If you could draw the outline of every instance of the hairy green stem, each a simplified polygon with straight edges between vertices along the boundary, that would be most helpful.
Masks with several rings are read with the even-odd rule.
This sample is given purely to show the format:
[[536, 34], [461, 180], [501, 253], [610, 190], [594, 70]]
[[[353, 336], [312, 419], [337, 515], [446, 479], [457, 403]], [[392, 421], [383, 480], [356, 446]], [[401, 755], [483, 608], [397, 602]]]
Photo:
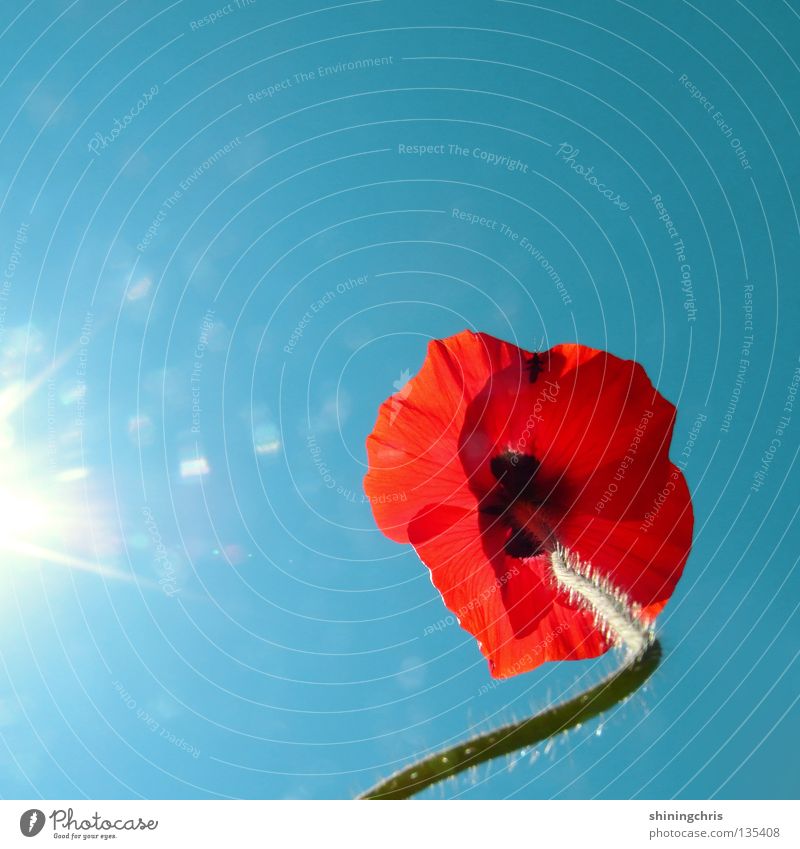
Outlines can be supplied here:
[[628, 661], [617, 671], [592, 688], [572, 699], [521, 721], [504, 726], [426, 758], [400, 771], [363, 794], [359, 799], [407, 799], [431, 785], [485, 762], [537, 744], [590, 719], [619, 704], [638, 689], [658, 667], [663, 652], [657, 640], [653, 640], [644, 652]]

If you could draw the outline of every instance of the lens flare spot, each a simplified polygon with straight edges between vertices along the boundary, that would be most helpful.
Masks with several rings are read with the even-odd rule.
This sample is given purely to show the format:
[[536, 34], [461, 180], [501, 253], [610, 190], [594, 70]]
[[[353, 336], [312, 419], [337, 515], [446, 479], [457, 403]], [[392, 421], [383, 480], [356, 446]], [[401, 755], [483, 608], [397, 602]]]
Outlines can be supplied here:
[[276, 454], [280, 450], [281, 444], [277, 428], [271, 424], [266, 423], [255, 426], [253, 432], [254, 447], [256, 454], [263, 456]]
[[206, 458], [202, 456], [194, 458], [188, 459], [181, 461], [180, 466], [180, 474], [182, 478], [187, 479], [201, 477], [207, 475], [210, 471], [210, 467]]
[[243, 547], [235, 543], [225, 544], [222, 550], [227, 561], [234, 566], [241, 564], [247, 560], [247, 553], [243, 548]]
[[85, 399], [87, 392], [87, 388], [85, 383], [77, 383], [64, 388], [59, 395], [62, 405], [69, 406], [76, 404]]
[[130, 285], [129, 286], [126, 292], [126, 297], [128, 301], [137, 301], [147, 296], [152, 286], [152, 279], [146, 275]]
[[127, 430], [129, 437], [134, 444], [144, 445], [152, 443], [155, 433], [155, 429], [152, 420], [146, 415], [132, 416], [128, 421]]

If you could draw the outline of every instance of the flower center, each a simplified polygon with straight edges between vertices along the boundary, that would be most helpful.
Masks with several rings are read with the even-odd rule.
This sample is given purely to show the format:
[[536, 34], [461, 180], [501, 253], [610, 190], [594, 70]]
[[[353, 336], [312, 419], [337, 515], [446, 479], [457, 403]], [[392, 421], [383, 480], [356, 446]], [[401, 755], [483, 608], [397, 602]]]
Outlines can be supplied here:
[[535, 479], [540, 464], [534, 456], [507, 450], [491, 459], [490, 467], [497, 484], [481, 509], [483, 513], [498, 516], [509, 527], [510, 532], [505, 544], [506, 555], [517, 558], [533, 557], [553, 550], [557, 543], [546, 519], [544, 508], [544, 500], [538, 492]]

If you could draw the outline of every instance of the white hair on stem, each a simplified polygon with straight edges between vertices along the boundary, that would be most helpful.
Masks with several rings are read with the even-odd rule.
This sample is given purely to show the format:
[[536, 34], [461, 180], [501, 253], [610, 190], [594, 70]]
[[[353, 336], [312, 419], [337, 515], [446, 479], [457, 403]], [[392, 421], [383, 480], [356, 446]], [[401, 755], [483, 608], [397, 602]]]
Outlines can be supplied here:
[[585, 563], [558, 544], [550, 556], [552, 573], [560, 589], [566, 592], [571, 602], [577, 601], [594, 616], [595, 622], [609, 642], [624, 646], [632, 656], [641, 655], [651, 644], [654, 636], [652, 628], [639, 618], [640, 607], [629, 599], [627, 595], [612, 585], [609, 580], [592, 569], [591, 564]]

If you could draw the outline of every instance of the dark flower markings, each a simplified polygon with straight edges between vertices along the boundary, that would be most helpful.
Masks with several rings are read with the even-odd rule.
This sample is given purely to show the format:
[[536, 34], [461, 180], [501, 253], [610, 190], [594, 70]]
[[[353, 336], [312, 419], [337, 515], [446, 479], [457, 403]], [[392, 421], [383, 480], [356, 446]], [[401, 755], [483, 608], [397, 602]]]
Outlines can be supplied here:
[[480, 512], [486, 515], [497, 516], [510, 527], [511, 533], [505, 543], [505, 551], [508, 556], [516, 558], [534, 557], [543, 551], [543, 543], [527, 530], [519, 526], [514, 520], [512, 511], [515, 504], [520, 501], [537, 504], [535, 489], [535, 476], [540, 464], [535, 457], [508, 450], [490, 460], [490, 468], [499, 486], [480, 508]]

